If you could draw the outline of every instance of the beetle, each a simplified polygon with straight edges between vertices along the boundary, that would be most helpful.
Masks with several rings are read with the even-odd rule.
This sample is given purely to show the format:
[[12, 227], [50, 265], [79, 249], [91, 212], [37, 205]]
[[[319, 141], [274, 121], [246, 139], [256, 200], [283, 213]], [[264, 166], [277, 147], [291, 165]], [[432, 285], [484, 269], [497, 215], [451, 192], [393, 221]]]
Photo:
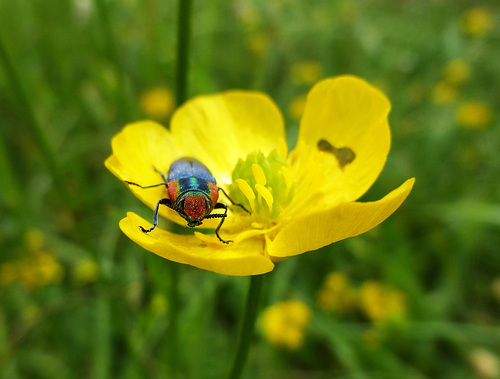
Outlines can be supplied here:
[[[199, 161], [193, 158], [187, 157], [183, 157], [173, 162], [170, 167], [167, 176], [155, 168], [163, 180], [161, 183], [145, 186], [125, 180], [125, 184], [137, 186], [143, 189], [151, 188], [165, 185], [168, 193], [168, 198], [159, 199], [154, 212], [154, 222], [152, 227], [146, 230], [142, 226], [138, 226], [143, 233], [149, 233], [155, 229], [158, 224], [158, 211], [160, 205], [164, 205], [175, 211], [187, 221], [187, 226], [194, 227], [201, 225], [204, 219], [222, 218], [214, 233], [222, 243], [227, 244], [233, 240], [224, 240], [219, 236], [219, 231], [227, 215], [227, 205], [218, 201], [219, 197], [219, 191], [222, 191], [232, 204], [240, 207], [248, 213], [250, 213], [243, 205], [235, 203], [222, 188], [217, 186], [216, 180], [208, 168]], [[223, 209], [225, 213], [210, 213], [215, 209]]]

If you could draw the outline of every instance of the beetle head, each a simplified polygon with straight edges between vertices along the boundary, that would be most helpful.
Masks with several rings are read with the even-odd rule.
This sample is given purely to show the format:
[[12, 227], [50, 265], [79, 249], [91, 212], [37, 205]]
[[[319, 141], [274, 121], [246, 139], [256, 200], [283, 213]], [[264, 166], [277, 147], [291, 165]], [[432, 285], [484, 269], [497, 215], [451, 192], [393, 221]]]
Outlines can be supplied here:
[[195, 227], [201, 225], [203, 218], [211, 212], [213, 206], [208, 197], [204, 193], [195, 191], [191, 191], [186, 193], [181, 196], [178, 202], [178, 208], [184, 213], [183, 217], [185, 218], [188, 223], [188, 227]]
[[202, 224], [202, 220], [200, 219], [192, 219], [190, 222], [189, 220], [187, 225], [190, 227], [194, 227], [198, 226]]

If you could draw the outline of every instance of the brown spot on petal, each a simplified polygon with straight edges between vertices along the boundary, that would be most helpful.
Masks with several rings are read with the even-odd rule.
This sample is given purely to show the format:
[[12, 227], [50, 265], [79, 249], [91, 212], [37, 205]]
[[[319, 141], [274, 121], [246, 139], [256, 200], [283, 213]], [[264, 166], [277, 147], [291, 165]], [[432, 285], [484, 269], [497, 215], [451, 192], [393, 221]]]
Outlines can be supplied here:
[[319, 150], [325, 152], [333, 154], [336, 158], [338, 162], [341, 169], [342, 169], [348, 164], [354, 161], [356, 155], [353, 150], [348, 147], [337, 148], [325, 139], [318, 140], [317, 146]]

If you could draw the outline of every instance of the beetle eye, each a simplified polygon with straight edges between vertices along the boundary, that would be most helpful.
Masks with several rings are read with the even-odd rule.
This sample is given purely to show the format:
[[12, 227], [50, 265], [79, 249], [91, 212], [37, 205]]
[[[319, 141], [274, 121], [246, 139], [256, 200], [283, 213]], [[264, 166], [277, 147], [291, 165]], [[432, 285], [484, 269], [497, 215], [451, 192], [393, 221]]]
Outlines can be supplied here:
[[208, 212], [206, 213], [209, 213], [213, 207], [213, 204], [208, 197], [205, 197], [205, 208]]
[[183, 211], [185, 207], [185, 197], [183, 197], [178, 201], [177, 206], [177, 208]]

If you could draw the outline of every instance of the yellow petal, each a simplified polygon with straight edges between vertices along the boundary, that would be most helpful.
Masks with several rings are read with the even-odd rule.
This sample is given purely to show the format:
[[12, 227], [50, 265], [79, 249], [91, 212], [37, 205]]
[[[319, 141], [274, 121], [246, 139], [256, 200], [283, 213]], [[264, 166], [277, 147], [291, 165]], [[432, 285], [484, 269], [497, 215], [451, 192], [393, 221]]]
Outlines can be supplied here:
[[[300, 127], [297, 149], [291, 155], [291, 162], [294, 178], [301, 178], [297, 188], [299, 197], [303, 198], [319, 190], [329, 196], [333, 195], [345, 201], [357, 200], [374, 182], [383, 168], [390, 146], [390, 134], [387, 118], [390, 108], [390, 103], [383, 93], [373, 87], [363, 80], [350, 76], [343, 76], [321, 81], [308, 94], [307, 103]], [[311, 176], [321, 177], [321, 181], [314, 181], [314, 189], [302, 185], [302, 179], [306, 182], [311, 181]], [[317, 147], [321, 140], [322, 148]]]
[[[158, 123], [150, 121], [143, 121], [126, 125], [112, 140], [113, 155], [105, 161], [105, 166], [122, 181], [129, 181], [144, 186], [161, 183], [163, 180], [155, 168], [166, 175], [172, 162], [183, 156], [168, 130]], [[168, 198], [166, 187], [162, 186], [146, 189], [142, 189], [136, 186], [128, 185], [131, 191], [142, 201], [151, 208], [155, 208], [158, 201], [163, 198]], [[162, 206], [159, 214], [182, 225], [186, 223], [176, 212]]]
[[362, 203], [358, 202], [342, 203], [336, 206], [293, 220], [282, 229], [268, 248], [268, 253], [273, 257], [286, 257], [295, 255], [320, 248], [340, 240], [361, 234], [377, 226], [395, 211], [405, 199], [411, 190], [415, 179], [410, 179], [379, 201]]
[[129, 238], [147, 250], [156, 254], [166, 259], [222, 274], [237, 276], [245, 276], [262, 274], [273, 270], [274, 266], [269, 257], [265, 254], [263, 240], [258, 238], [248, 239], [241, 242], [227, 245], [220, 243], [208, 244], [193, 235], [178, 235], [164, 230], [158, 227], [152, 233], [146, 234], [139, 230], [138, 225], [148, 228], [152, 225], [130, 211], [126, 217], [120, 221], [120, 228]]
[[171, 131], [173, 136], [185, 155], [192, 156], [198, 159], [206, 165], [219, 180], [229, 183], [231, 179], [231, 173], [238, 159], [243, 158], [252, 151], [261, 150], [266, 155], [276, 149], [284, 159], [287, 153], [283, 140], [285, 139], [283, 120], [280, 112], [272, 100], [266, 95], [255, 92], [231, 91], [222, 94], [196, 97], [177, 110], [171, 121]]

